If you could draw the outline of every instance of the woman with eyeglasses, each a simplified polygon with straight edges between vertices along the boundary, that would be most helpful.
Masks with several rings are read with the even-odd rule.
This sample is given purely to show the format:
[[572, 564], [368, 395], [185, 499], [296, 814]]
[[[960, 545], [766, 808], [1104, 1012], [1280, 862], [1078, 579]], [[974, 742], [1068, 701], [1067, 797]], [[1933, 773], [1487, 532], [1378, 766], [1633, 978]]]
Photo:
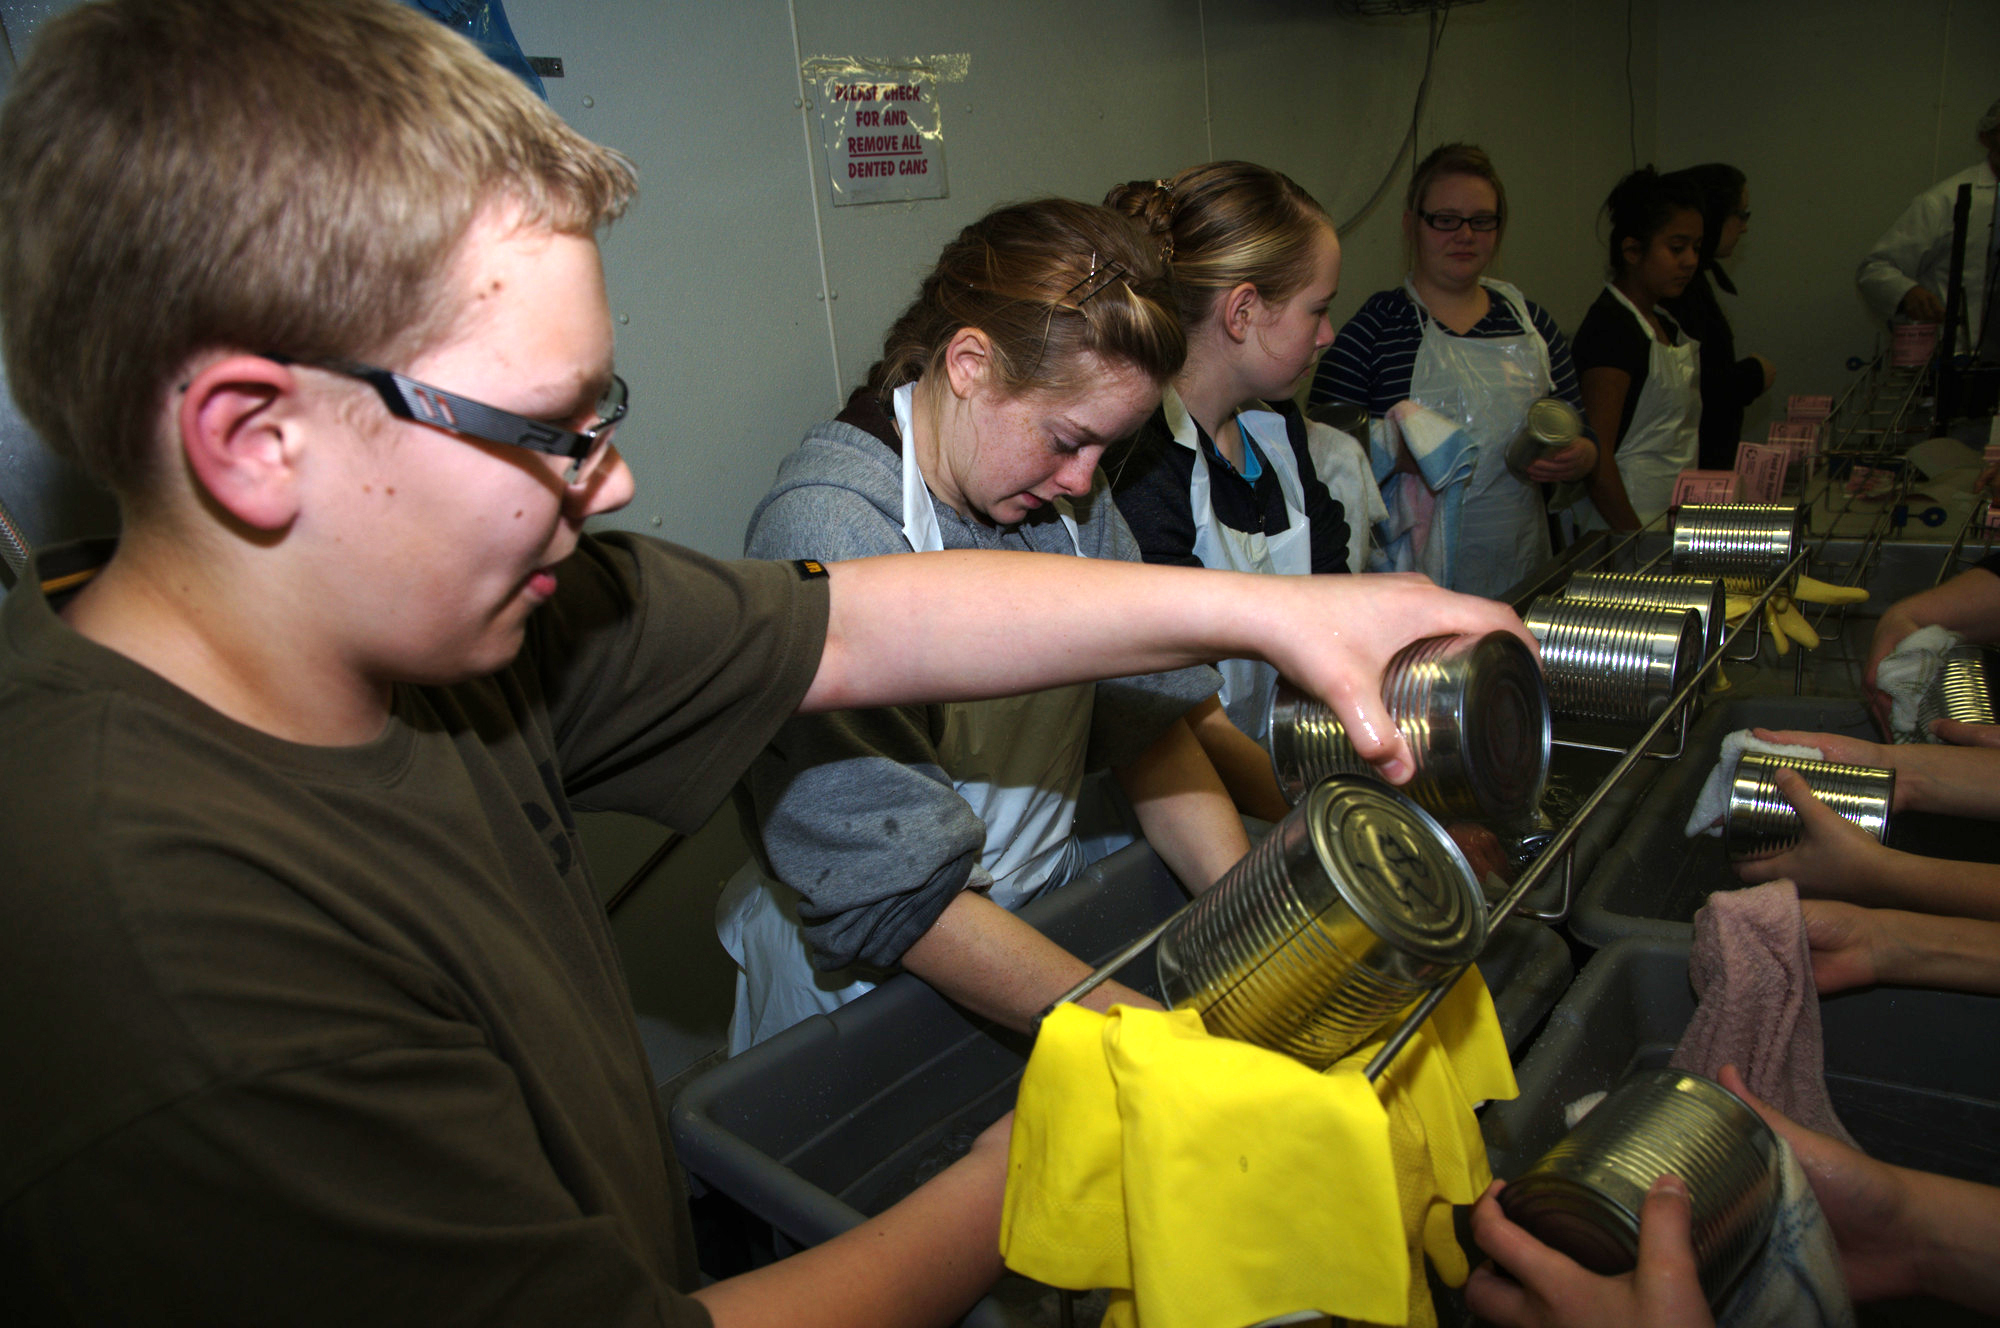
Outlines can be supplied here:
[[[1507, 222], [1504, 185], [1486, 153], [1472, 144], [1450, 143], [1433, 150], [1415, 169], [1406, 196], [1403, 230], [1410, 268], [1402, 287], [1375, 293], [1343, 327], [1313, 381], [1312, 405], [1349, 402], [1379, 417], [1407, 398], [1459, 424], [1476, 448], [1467, 487], [1458, 507], [1458, 540], [1443, 582], [1454, 589], [1495, 598], [1547, 561], [1552, 550], [1541, 484], [1579, 479], [1591, 471], [1598, 452], [1588, 432], [1555, 454], [1532, 462], [1523, 481], [1507, 468], [1505, 455], [1536, 400], [1554, 394], [1582, 412], [1582, 399], [1568, 344], [1554, 320], [1512, 285], [1486, 275], [1497, 253]], [[1414, 469], [1406, 454], [1398, 468]]]
[[1716, 293], [1718, 288], [1734, 297], [1737, 288], [1720, 262], [1730, 258], [1749, 225], [1750, 212], [1746, 178], [1739, 169], [1725, 163], [1708, 163], [1669, 173], [1664, 179], [1691, 188], [1699, 199], [1704, 226], [1699, 268], [1682, 293], [1660, 302], [1700, 346], [1701, 415], [1699, 429], [1699, 464], [1702, 469], [1732, 470], [1747, 406], [1771, 387], [1776, 373], [1772, 361], [1757, 353], [1738, 358], [1729, 320]]
[[[1340, 249], [1333, 225], [1316, 201], [1289, 177], [1254, 163], [1222, 161], [1189, 168], [1168, 179], [1133, 181], [1111, 190], [1104, 203], [1143, 224], [1168, 260], [1188, 345], [1187, 360], [1143, 426], [1113, 481], [1116, 500], [1147, 562], [1283, 574], [1346, 572], [1365, 546], [1366, 519], [1352, 524], [1315, 469], [1306, 421], [1290, 398], [1333, 335], [1326, 311], [1339, 283]], [[1203, 746], [1243, 811], [1271, 820], [1288, 810], [1262, 745], [1277, 673], [1259, 661], [1222, 660], [1222, 694], [1189, 718]]]
[[1643, 168], [1624, 177], [1608, 196], [1610, 281], [1580, 323], [1574, 347], [1588, 419], [1604, 446], [1588, 482], [1589, 499], [1573, 511], [1579, 529], [1637, 530], [1661, 516], [1670, 505], [1678, 473], [1697, 464], [1700, 409], [1698, 346], [1662, 304], [1685, 291], [1698, 268], [1704, 231], [1699, 197], [1686, 185]]
[[[1181, 716], [1218, 687], [1216, 671], [1202, 667], [997, 700], [838, 713], [790, 720], [744, 781], [765, 858], [730, 881], [717, 908], [720, 939], [739, 964], [731, 1053], [870, 990], [874, 977], [899, 965], [977, 1013], [1018, 1029], [1090, 970], [1010, 913], [1070, 879], [1086, 862], [1072, 824], [1086, 768], [1114, 768], [1148, 840], [1188, 889], [1203, 890], [1248, 850], [1243, 824]], [[1098, 460], [1147, 421], [1186, 350], [1156, 247], [1120, 215], [1079, 202], [1047, 200], [1001, 208], [965, 229], [946, 249], [839, 417], [813, 428], [752, 515], [745, 547], [750, 557], [836, 561], [893, 553], [1004, 549], [1137, 561], [1140, 554], [1105, 490]], [[995, 616], [1061, 614], [1064, 604], [995, 602]], [[1094, 1007], [1145, 999], [1113, 982], [1087, 998]]]

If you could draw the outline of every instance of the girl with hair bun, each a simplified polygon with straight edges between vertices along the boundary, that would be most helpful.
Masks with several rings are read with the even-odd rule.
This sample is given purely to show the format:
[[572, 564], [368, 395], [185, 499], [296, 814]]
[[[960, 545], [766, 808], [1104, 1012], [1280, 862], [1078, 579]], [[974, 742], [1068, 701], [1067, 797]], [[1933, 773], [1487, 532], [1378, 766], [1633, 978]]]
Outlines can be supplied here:
[[1660, 305], [1685, 290], [1699, 267], [1704, 230], [1699, 197], [1686, 185], [1643, 168], [1624, 177], [1608, 197], [1610, 282], [1585, 316], [1573, 345], [1587, 418], [1603, 446], [1588, 482], [1590, 498], [1575, 509], [1580, 529], [1637, 530], [1666, 512], [1680, 471], [1697, 465], [1701, 405], [1698, 345]]
[[1592, 469], [1597, 451], [1590, 437], [1579, 437], [1555, 455], [1535, 460], [1522, 479], [1507, 467], [1506, 454], [1537, 400], [1554, 395], [1583, 410], [1569, 345], [1554, 320], [1513, 286], [1485, 275], [1505, 234], [1508, 217], [1503, 183], [1485, 151], [1468, 143], [1446, 143], [1430, 153], [1412, 173], [1402, 222], [1409, 272], [1402, 286], [1373, 294], [1342, 328], [1313, 383], [1312, 405], [1351, 402], [1379, 418], [1407, 398], [1456, 422], [1478, 447], [1459, 509], [1458, 542], [1443, 575], [1444, 583], [1457, 590], [1496, 598], [1544, 564], [1553, 553], [1540, 483], [1580, 479]]
[[[730, 881], [718, 906], [718, 933], [739, 967], [731, 1052], [867, 992], [873, 975], [900, 964], [963, 1006], [1017, 1028], [1089, 971], [1009, 911], [1070, 879], [1086, 861], [1072, 824], [1086, 767], [1113, 767], [1152, 845], [1190, 890], [1205, 889], [1249, 848], [1241, 820], [1181, 716], [1219, 686], [1215, 670], [1200, 667], [1001, 699], [794, 717], [753, 765], [744, 785], [764, 855]], [[882, 357], [836, 419], [812, 428], [751, 517], [745, 551], [754, 558], [844, 560], [893, 553], [1003, 549], [1139, 561], [1139, 550], [1108, 496], [1098, 461], [1153, 413], [1187, 351], [1158, 247], [1126, 219], [1101, 207], [1053, 199], [999, 208], [954, 238], [886, 339]], [[1148, 1001], [1114, 982], [1089, 997], [1092, 1006]], [[1063, 604], [994, 604], [995, 615], [1061, 613]]]
[[[1326, 311], [1339, 283], [1340, 247], [1331, 220], [1306, 191], [1280, 172], [1246, 162], [1222, 161], [1185, 169], [1169, 179], [1128, 182], [1111, 190], [1104, 202], [1146, 226], [1170, 264], [1181, 324], [1187, 332], [1188, 358], [1143, 426], [1115, 485], [1116, 500], [1147, 562], [1284, 574], [1351, 571], [1349, 518], [1315, 471], [1305, 421], [1290, 397], [1333, 335]], [[1244, 811], [1275, 820], [1287, 810], [1262, 746], [1276, 672], [1259, 661], [1227, 660], [1220, 702], [1190, 717], [1206, 751]]]

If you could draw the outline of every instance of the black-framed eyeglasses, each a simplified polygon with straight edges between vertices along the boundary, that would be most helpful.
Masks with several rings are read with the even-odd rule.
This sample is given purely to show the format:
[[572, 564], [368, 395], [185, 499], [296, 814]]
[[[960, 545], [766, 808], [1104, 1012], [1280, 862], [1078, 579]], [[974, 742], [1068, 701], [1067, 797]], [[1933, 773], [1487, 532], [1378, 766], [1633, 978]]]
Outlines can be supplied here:
[[566, 484], [577, 489], [585, 486], [609, 452], [611, 436], [629, 408], [627, 384], [615, 374], [595, 407], [597, 423], [579, 432], [503, 410], [378, 367], [343, 359], [303, 360], [271, 352], [265, 357], [282, 364], [298, 364], [357, 379], [373, 387], [391, 415], [485, 441], [523, 448], [547, 455], [566, 458], [572, 463], [562, 475]]
[[1454, 232], [1463, 227], [1469, 227], [1472, 231], [1484, 233], [1496, 231], [1500, 227], [1502, 219], [1498, 213], [1480, 213], [1469, 216], [1446, 212], [1433, 213], [1418, 209], [1417, 214], [1429, 228], [1442, 232]]

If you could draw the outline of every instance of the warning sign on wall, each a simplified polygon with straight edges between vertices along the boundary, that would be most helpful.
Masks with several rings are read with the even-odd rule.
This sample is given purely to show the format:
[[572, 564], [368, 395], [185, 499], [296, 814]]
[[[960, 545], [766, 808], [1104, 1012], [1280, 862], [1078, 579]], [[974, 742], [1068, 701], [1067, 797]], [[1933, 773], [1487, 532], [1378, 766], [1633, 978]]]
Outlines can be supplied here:
[[817, 70], [817, 103], [832, 203], [837, 206], [947, 196], [940, 108], [935, 82], [921, 66], [888, 67], [880, 71], [851, 66], [835, 72]]

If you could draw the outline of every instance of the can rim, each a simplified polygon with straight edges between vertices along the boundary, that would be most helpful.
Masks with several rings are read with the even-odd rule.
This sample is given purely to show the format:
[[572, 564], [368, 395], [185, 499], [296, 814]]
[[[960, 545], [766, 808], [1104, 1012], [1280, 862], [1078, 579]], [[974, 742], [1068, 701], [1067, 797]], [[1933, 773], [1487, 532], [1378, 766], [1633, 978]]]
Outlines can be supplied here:
[[[1364, 776], [1333, 774], [1321, 780], [1307, 793], [1305, 821], [1315, 853], [1340, 900], [1376, 937], [1410, 957], [1448, 967], [1471, 962], [1483, 949], [1488, 932], [1484, 895], [1463, 852], [1433, 816], [1396, 788]], [[1354, 855], [1349, 820], [1352, 811], [1369, 808], [1401, 818], [1423, 841], [1419, 844], [1403, 844], [1400, 849], [1443, 858], [1437, 893], [1433, 900], [1435, 924], [1418, 929], [1410, 925], [1415, 916], [1408, 908], [1412, 892], [1379, 862], [1369, 862]], [[1380, 843], [1364, 825], [1357, 832], [1370, 835], [1372, 846], [1380, 853]], [[1407, 907], [1399, 911], [1391, 901], [1399, 896]]]

